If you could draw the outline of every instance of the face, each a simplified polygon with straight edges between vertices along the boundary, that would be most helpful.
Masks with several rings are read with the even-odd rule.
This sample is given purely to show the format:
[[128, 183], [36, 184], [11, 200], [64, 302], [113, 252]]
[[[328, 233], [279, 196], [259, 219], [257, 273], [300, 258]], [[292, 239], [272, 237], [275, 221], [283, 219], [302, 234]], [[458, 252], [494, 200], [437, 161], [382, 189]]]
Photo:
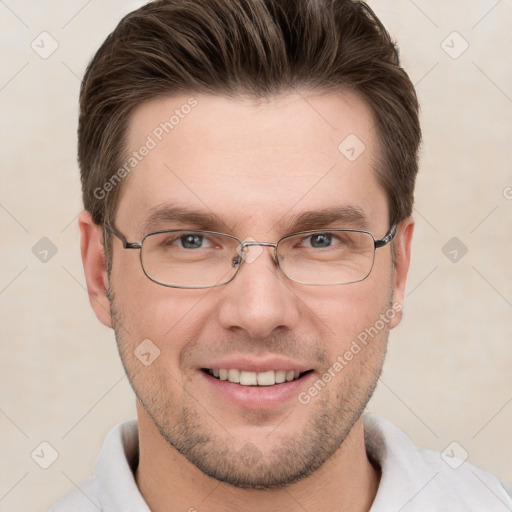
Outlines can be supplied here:
[[[124, 250], [119, 240], [113, 241], [113, 263], [109, 283], [113, 324], [123, 363], [144, 414], [156, 425], [164, 439], [204, 473], [239, 487], [267, 488], [285, 485], [305, 477], [333, 456], [357, 421], [374, 389], [382, 367], [389, 330], [401, 319], [394, 301], [401, 301], [408, 260], [407, 226], [397, 234], [397, 261], [393, 263], [389, 245], [377, 250], [373, 270], [365, 281], [346, 285], [314, 286], [296, 283], [286, 278], [273, 260], [273, 249], [264, 246], [256, 258], [244, 262], [234, 280], [223, 286], [205, 289], [181, 289], [165, 287], [150, 281], [142, 271], [138, 250]], [[273, 242], [292, 232], [332, 228], [366, 229], [381, 239], [389, 229], [387, 199], [376, 179], [374, 170], [379, 152], [372, 114], [362, 101], [350, 94], [312, 95], [290, 94], [259, 103], [195, 94], [196, 105], [159, 141], [154, 129], [191, 99], [187, 96], [175, 96], [142, 105], [131, 117], [127, 141], [131, 152], [146, 144], [150, 135], [157, 143], [127, 177], [114, 223], [130, 242], [139, 242], [148, 232], [166, 229], [200, 229], [224, 232], [245, 239]], [[350, 135], [355, 133], [366, 148], [355, 160], [337, 148]], [[286, 371], [294, 380], [268, 385], [254, 385], [253, 379], [265, 383], [281, 380]], [[145, 349], [146, 366], [136, 356], [144, 339]], [[229, 380], [221, 380], [214, 375], [230, 369]], [[239, 371], [248, 385], [234, 382]]]

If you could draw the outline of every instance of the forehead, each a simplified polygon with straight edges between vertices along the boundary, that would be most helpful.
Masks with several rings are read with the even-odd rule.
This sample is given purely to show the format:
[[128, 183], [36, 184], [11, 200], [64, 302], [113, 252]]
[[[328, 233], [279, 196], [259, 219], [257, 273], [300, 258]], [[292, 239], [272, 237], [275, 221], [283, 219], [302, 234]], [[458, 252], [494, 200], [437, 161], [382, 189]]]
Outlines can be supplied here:
[[304, 213], [337, 208], [353, 207], [361, 211], [371, 225], [387, 214], [387, 202], [375, 176], [378, 153], [378, 143], [371, 112], [362, 100], [350, 93], [317, 95], [297, 92], [259, 101], [201, 94], [172, 96], [145, 103], [135, 110], [130, 118], [127, 135], [128, 158], [137, 158], [136, 165], [128, 175], [118, 209], [118, 220], [138, 226], [150, 212], [161, 206], [202, 212], [227, 221], [229, 226], [244, 229], [249, 225], [255, 230], [270, 230], [288, 218], [296, 218]]

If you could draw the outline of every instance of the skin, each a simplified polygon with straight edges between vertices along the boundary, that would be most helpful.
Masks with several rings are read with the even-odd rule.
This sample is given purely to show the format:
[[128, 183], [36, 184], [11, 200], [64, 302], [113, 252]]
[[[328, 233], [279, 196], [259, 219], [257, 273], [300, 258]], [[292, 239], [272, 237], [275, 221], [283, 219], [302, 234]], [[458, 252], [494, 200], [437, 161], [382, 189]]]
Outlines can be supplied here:
[[[217, 288], [190, 290], [163, 287], [150, 281], [142, 271], [137, 250], [127, 250], [114, 238], [112, 274], [108, 277], [102, 249], [102, 232], [85, 211], [80, 216], [81, 250], [91, 304], [101, 323], [114, 328], [122, 360], [137, 397], [141, 459], [135, 476], [140, 490], [153, 512], [169, 510], [225, 511], [239, 509], [246, 511], [368, 511], [377, 491], [381, 471], [367, 459], [361, 414], [380, 376], [389, 331], [401, 321], [400, 311], [307, 405], [299, 402], [296, 395], [275, 406], [235, 403], [209, 385], [200, 367], [236, 355], [251, 361], [280, 355], [313, 370], [296, 391], [307, 391], [364, 330], [373, 325], [392, 303], [403, 303], [414, 221], [407, 219], [400, 224], [394, 244], [395, 260], [389, 245], [377, 250], [373, 269], [366, 281], [342, 286], [305, 286], [286, 279], [274, 263], [272, 250], [266, 249], [251, 263], [245, 263], [233, 282]], [[351, 93], [321, 94], [301, 91], [258, 102], [197, 94], [197, 106], [145, 157], [125, 181], [114, 225], [132, 242], [139, 242], [146, 233], [141, 222], [154, 205], [168, 204], [216, 215], [220, 221], [214, 226], [187, 225], [182, 227], [224, 231], [239, 238], [274, 242], [291, 231], [291, 219], [298, 214], [351, 205], [365, 214], [366, 229], [381, 239], [389, 229], [387, 199], [374, 174], [379, 149], [372, 116], [365, 103]], [[131, 151], [141, 146], [155, 127], [190, 98], [185, 95], [155, 100], [139, 107], [131, 117], [127, 141]], [[367, 148], [353, 163], [337, 150], [348, 134], [357, 134]], [[149, 339], [161, 350], [158, 358], [147, 367], [132, 354], [143, 339]], [[364, 227], [348, 221], [303, 227], [307, 229]], [[154, 230], [177, 227], [161, 221]]]

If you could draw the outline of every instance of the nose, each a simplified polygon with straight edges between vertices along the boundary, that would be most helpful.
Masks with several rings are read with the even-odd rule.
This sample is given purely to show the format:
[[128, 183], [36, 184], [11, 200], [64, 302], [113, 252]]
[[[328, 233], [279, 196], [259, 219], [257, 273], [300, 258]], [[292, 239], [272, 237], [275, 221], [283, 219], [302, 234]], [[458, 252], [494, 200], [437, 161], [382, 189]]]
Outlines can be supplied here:
[[[246, 335], [252, 338], [263, 338], [269, 336], [276, 330], [291, 330], [295, 328], [300, 317], [300, 301], [291, 289], [292, 283], [282, 274], [273, 257], [273, 250], [267, 246], [251, 246], [235, 279], [223, 287], [223, 291], [219, 312], [219, 320], [223, 327], [232, 331], [245, 331]], [[255, 251], [261, 253], [256, 257], [250, 255]]]

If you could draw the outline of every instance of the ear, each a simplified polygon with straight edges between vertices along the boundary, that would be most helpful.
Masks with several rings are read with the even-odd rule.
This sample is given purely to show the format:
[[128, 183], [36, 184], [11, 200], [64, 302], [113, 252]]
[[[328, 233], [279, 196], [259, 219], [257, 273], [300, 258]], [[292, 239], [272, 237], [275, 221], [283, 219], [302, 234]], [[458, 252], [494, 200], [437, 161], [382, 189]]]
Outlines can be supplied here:
[[103, 246], [103, 232], [102, 227], [94, 223], [89, 212], [84, 211], [79, 215], [80, 243], [82, 260], [90, 303], [98, 319], [107, 327], [112, 327], [112, 322], [110, 310], [110, 304], [107, 296], [108, 280], [105, 257]]
[[394, 241], [395, 258], [394, 265], [393, 288], [393, 308], [396, 312], [395, 317], [390, 322], [390, 327], [393, 328], [399, 324], [402, 318], [402, 310], [405, 294], [406, 284], [410, 261], [412, 239], [414, 228], [414, 221], [411, 216], [400, 223]]

